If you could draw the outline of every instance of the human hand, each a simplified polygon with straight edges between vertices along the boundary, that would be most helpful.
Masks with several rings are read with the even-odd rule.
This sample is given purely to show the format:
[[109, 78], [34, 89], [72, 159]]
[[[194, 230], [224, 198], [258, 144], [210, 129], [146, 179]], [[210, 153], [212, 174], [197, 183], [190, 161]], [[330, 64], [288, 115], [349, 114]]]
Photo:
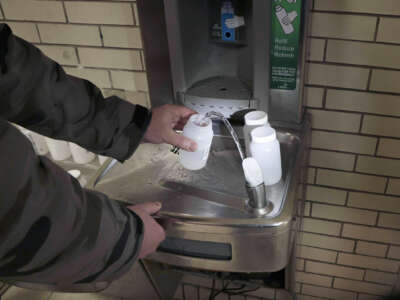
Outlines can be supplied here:
[[144, 141], [156, 144], [167, 143], [191, 152], [197, 150], [197, 144], [193, 141], [175, 132], [174, 130], [182, 130], [191, 115], [196, 114], [196, 112], [183, 106], [182, 106], [168, 104], [152, 109], [152, 118], [148, 128], [144, 136]]
[[143, 222], [144, 226], [144, 236], [141, 248], [139, 254], [139, 259], [141, 259], [152, 253], [156, 251], [160, 243], [165, 239], [166, 235], [164, 230], [154, 219], [151, 215], [157, 213], [161, 208], [161, 202], [150, 202], [127, 207], [134, 212], [140, 217]]

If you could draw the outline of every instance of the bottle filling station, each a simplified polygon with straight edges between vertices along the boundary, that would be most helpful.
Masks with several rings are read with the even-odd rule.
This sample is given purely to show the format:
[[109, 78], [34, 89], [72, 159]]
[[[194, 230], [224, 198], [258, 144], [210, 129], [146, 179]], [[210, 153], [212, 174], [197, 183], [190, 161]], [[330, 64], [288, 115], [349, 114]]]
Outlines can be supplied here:
[[178, 155], [167, 145], [142, 144], [132, 158], [122, 165], [104, 165], [92, 182], [98, 182], [94, 188], [107, 194], [112, 198], [132, 203], [147, 201], [161, 201], [164, 207], [157, 218], [167, 231], [167, 238], [149, 260], [181, 268], [242, 274], [284, 274], [280, 288], [294, 291], [294, 275], [295, 241], [301, 219], [302, 184], [304, 180], [310, 124], [303, 108], [303, 89], [305, 45], [307, 26], [308, 0], [138, 0], [137, 2], [145, 49], [146, 66], [152, 107], [168, 104], [183, 105], [205, 114], [212, 111], [222, 115], [230, 120], [243, 145], [243, 115], [252, 109], [267, 112], [271, 126], [275, 128], [281, 151], [282, 179], [276, 184], [266, 187], [267, 199], [273, 205], [269, 213], [259, 216], [247, 208], [249, 200], [240, 157], [232, 138], [221, 122], [213, 122], [214, 137], [206, 166], [198, 171], [187, 170], [180, 164]]

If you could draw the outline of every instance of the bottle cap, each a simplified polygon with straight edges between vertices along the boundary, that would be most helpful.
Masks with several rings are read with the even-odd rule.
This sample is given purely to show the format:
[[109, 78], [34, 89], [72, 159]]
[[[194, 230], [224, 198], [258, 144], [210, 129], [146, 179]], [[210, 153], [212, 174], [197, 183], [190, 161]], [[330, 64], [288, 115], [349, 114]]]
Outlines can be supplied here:
[[270, 142], [276, 140], [276, 132], [272, 127], [268, 126], [261, 126], [263, 127], [258, 127], [252, 130], [251, 133], [251, 140], [255, 143], [263, 143]]
[[264, 125], [268, 123], [268, 114], [262, 111], [253, 111], [248, 113], [244, 116], [246, 125], [252, 126], [259, 125]]
[[191, 130], [193, 130], [203, 132], [207, 132], [210, 130], [212, 130], [212, 123], [211, 119], [207, 117], [203, 114], [195, 114], [190, 117], [185, 127], [186, 128], [191, 128]]

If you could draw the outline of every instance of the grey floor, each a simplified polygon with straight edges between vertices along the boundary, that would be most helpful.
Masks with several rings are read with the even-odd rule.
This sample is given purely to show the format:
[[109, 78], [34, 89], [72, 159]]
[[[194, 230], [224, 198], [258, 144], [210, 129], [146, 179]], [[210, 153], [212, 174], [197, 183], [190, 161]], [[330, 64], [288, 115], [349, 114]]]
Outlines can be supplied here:
[[114, 297], [106, 296], [99, 294], [88, 294], [74, 293], [76, 294], [68, 293], [56, 293], [40, 291], [36, 291], [24, 289], [16, 287], [12, 287], [2, 296], [1, 300], [123, 300], [122, 298], [118, 298]]

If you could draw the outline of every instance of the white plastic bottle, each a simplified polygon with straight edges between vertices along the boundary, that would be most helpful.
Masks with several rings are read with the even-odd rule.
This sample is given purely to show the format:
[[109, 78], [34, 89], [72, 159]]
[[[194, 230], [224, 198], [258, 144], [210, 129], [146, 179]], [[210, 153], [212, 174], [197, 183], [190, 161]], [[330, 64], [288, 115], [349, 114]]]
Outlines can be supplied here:
[[279, 182], [282, 176], [281, 158], [280, 145], [276, 135], [276, 131], [272, 128], [267, 126], [262, 126], [264, 127], [259, 127], [252, 130], [251, 133], [252, 140], [250, 144], [250, 150], [252, 157], [256, 159], [256, 160], [260, 166], [263, 173], [264, 181], [265, 185], [271, 185], [275, 184]]
[[181, 164], [187, 169], [192, 170], [200, 170], [206, 165], [210, 150], [213, 137], [212, 120], [208, 118], [201, 114], [197, 114], [190, 117], [188, 121], [183, 130], [183, 135], [191, 139], [197, 143], [198, 147], [195, 152], [189, 152], [184, 150], [180, 150], [179, 155]]
[[251, 156], [250, 151], [250, 143], [251, 139], [250, 132], [255, 128], [262, 126], [269, 126], [267, 113], [266, 113], [262, 111], [254, 111], [247, 113], [244, 117], [245, 121], [245, 125], [243, 128], [245, 142], [246, 156], [249, 157]]
[[46, 138], [46, 142], [50, 153], [52, 157], [55, 161], [60, 161], [65, 160], [71, 156], [71, 154], [70, 149], [67, 142], [63, 141], [56, 140], [48, 138]]
[[46, 155], [49, 151], [44, 137], [36, 133], [20, 127], [21, 132], [30, 140], [34, 149], [36, 154], [39, 155]]
[[90, 162], [95, 158], [95, 154], [92, 153], [83, 148], [78, 145], [73, 143], [69, 143], [70, 148], [73, 160], [77, 163], [80, 164], [85, 164]]

